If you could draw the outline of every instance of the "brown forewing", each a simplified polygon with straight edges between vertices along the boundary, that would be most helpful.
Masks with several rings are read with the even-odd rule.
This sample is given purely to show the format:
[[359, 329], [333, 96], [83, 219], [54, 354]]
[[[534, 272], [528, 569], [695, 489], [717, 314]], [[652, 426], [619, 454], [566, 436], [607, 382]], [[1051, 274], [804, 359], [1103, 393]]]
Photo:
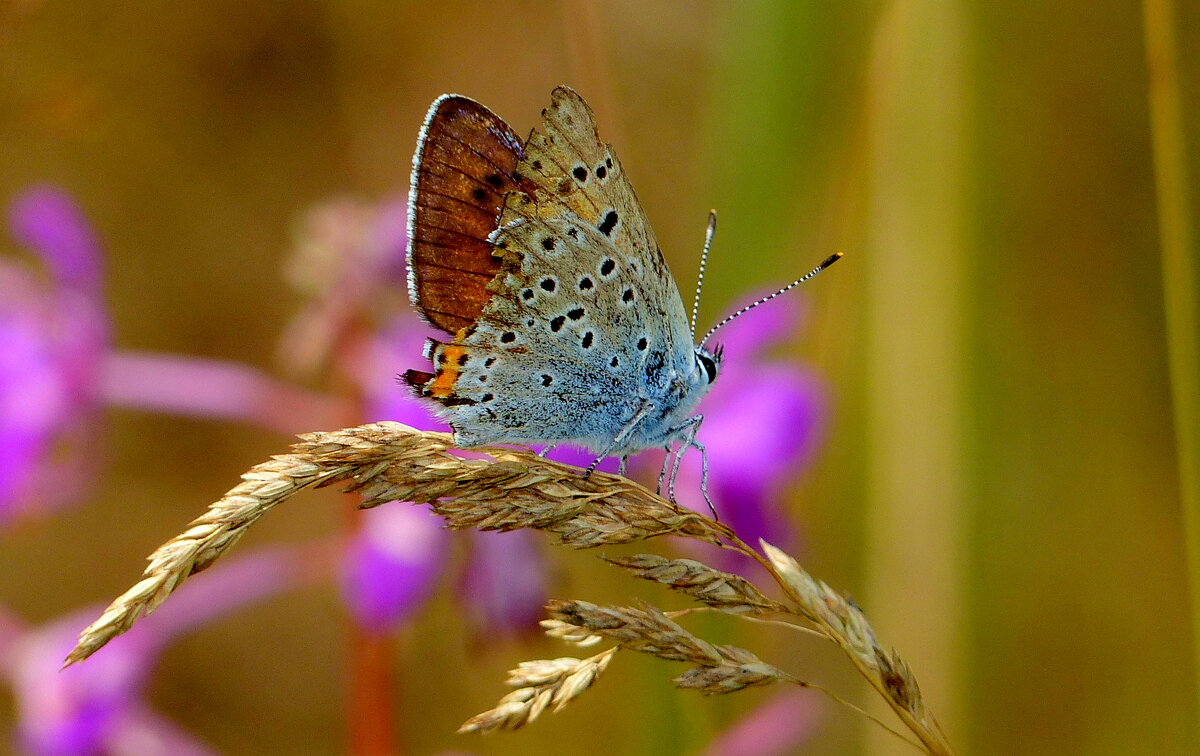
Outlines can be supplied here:
[[409, 249], [410, 291], [414, 304], [431, 324], [452, 334], [476, 321], [491, 294], [486, 288], [501, 266], [487, 238], [495, 228], [505, 192], [519, 190], [533, 193], [532, 185], [514, 172], [525, 151], [521, 140], [505, 122], [481, 104], [462, 96], [446, 95], [435, 102], [427, 118], [415, 157], [410, 200], [411, 223]]

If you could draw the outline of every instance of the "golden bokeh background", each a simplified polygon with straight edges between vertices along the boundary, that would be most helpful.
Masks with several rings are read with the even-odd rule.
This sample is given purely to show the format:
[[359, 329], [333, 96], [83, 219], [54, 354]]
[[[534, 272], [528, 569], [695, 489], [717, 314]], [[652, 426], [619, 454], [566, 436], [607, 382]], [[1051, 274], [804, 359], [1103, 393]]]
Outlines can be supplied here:
[[[792, 514], [804, 533], [802, 560], [814, 574], [857, 598], [883, 638], [908, 660], [961, 754], [1184, 754], [1197, 752], [1196, 676], [1168, 349], [1143, 7], [1139, 3], [731, 2], [379, 2], [69, 2], [17, 0], [0, 9], [0, 195], [6, 202], [30, 184], [52, 182], [74, 194], [103, 239], [116, 346], [241, 361], [279, 375], [275, 343], [302, 300], [284, 285], [282, 271], [305, 211], [342, 194], [371, 200], [406, 191], [415, 136], [429, 101], [447, 90], [479, 98], [525, 133], [557, 84], [570, 83], [588, 99], [631, 175], [684, 292], [691, 291], [708, 208], [721, 212], [701, 320], [710, 322], [747, 291], [787, 282], [836, 249], [847, 258], [805, 290], [806, 320], [785, 351], [816, 371], [830, 388], [829, 435], [810, 470], [791, 487]], [[116, 409], [106, 412], [102, 467], [80, 508], [0, 534], [0, 601], [33, 624], [109, 599], [135, 579], [144, 557], [255, 463], [285, 448], [286, 437], [239, 425]], [[576, 704], [514, 735], [454, 736], [457, 725], [501, 696], [503, 671], [521, 660], [570, 653], [543, 640], [472, 641], [449, 598], [439, 596], [395, 642], [396, 722], [404, 753], [690, 754], [768, 694], [756, 690], [717, 700], [671, 689], [675, 666], [647, 658], [625, 659]], [[260, 603], [198, 629], [169, 648], [149, 687], [155, 707], [225, 753], [330, 753], [346, 751], [346, 618], [329, 583]], [[707, 618], [698, 625], [876, 711], [867, 688], [831, 647]], [[310, 541], [344, 526], [343, 500], [313, 493], [267, 516], [240, 548]], [[856, 714], [814, 695], [821, 721], [804, 754], [909, 753]], [[1181, 110], [1191, 148], [1183, 175], [1197, 179], [1200, 6], [1180, 3], [1170, 31], [1179, 47]], [[592, 557], [553, 549], [555, 596], [618, 600], [662, 595], [605, 571]], [[0, 694], [0, 743], [10, 742], [15, 717], [7, 691]]]

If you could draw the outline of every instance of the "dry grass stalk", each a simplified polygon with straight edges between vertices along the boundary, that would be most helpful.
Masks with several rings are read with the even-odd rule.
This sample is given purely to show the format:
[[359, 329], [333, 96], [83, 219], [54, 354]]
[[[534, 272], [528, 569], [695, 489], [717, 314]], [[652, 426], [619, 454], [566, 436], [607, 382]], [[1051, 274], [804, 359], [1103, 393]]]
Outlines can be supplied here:
[[648, 605], [641, 608], [601, 606], [584, 601], [567, 601], [553, 600], [546, 607], [551, 618], [576, 627], [583, 631], [617, 641], [625, 648], [643, 652], [668, 660], [689, 662], [705, 666], [715, 666], [722, 663], [723, 658], [715, 646], [691, 634], [656, 608]]
[[604, 638], [617, 639], [618, 645], [587, 659], [565, 658], [524, 662], [510, 674], [507, 684], [518, 689], [502, 698], [495, 708], [472, 717], [460, 728], [458, 732], [483, 732], [518, 728], [535, 719], [549, 706], [558, 711], [590, 686], [620, 649], [629, 649], [671, 660], [693, 663], [697, 666], [674, 679], [677, 686], [710, 694], [735, 692], [753, 686], [782, 681], [804, 684], [761, 660], [749, 651], [732, 646], [717, 646], [702, 640], [681, 627], [655, 607], [646, 604], [641, 608], [601, 606], [582, 601], [552, 601], [547, 607], [552, 617], [541, 623], [549, 636], [582, 646], [592, 645]]
[[[751, 652], [731, 645], [712, 646], [696, 639], [685, 631], [678, 630], [689, 638], [683, 644], [675, 637], [670, 644], [651, 638], [643, 651], [676, 659], [678, 647], [690, 645], [704, 650], [696, 657], [702, 664], [673, 679], [678, 687], [699, 690], [707, 694], [723, 694], [777, 681], [782, 681], [819, 690], [842, 705], [861, 714], [914, 747], [932, 752], [921, 744], [911, 740], [874, 716], [824, 688], [809, 684], [762, 661]], [[649, 605], [643, 610], [601, 607], [585, 602], [552, 602], [550, 610], [568, 608], [567, 616], [593, 629], [600, 625], [610, 629], [608, 636], [621, 637], [640, 626], [650, 628], [650, 635], [673, 632], [669, 617], [687, 614], [694, 610], [682, 610], [665, 615]], [[537, 706], [533, 696], [525, 692], [505, 697], [495, 709], [477, 716], [467, 723], [474, 730], [519, 726], [530, 719], [507, 715], [522, 713], [521, 703], [528, 707]], [[603, 637], [563, 619], [546, 619], [540, 623], [548, 636], [582, 646], [590, 646], [601, 641]], [[662, 645], [672, 649], [666, 654], [656, 653]], [[713, 650], [722, 658], [718, 664], [710, 655]], [[620, 625], [620, 621], [635, 615], [635, 621]], [[611, 654], [625, 646], [619, 645], [605, 652]], [[744, 619], [756, 620], [753, 616], [738, 612]], [[654, 561], [634, 559], [644, 565]], [[540, 666], [548, 662], [531, 662]], [[579, 660], [555, 660], [575, 662]]]
[[[352, 459], [364, 470], [354, 472], [355, 484], [349, 488], [364, 495], [364, 508], [395, 500], [426, 503], [454, 529], [511, 530], [530, 528], [555, 533], [565, 545], [581, 548], [628, 543], [660, 535], [675, 534], [715, 544], [734, 536], [726, 526], [671, 504], [626, 478], [597, 471], [585, 480], [577, 468], [545, 459], [524, 450], [495, 447], [478, 447], [470, 451], [489, 455], [491, 460], [465, 459], [453, 453], [449, 434], [416, 431], [396, 423], [381, 423], [332, 433], [306, 434], [292, 452], [322, 460]], [[353, 443], [366, 437], [369, 446]], [[397, 447], [412, 451], [397, 455]]]
[[586, 659], [566, 657], [557, 659], [522, 662], [518, 668], [510, 671], [506, 684], [518, 688], [502, 698], [495, 708], [472, 717], [459, 728], [459, 733], [517, 729], [534, 720], [549, 706], [558, 711], [588, 688], [605, 669], [619, 648], [614, 647]]
[[678, 687], [699, 690], [707, 694], [723, 694], [738, 691], [750, 687], [784, 680], [807, 688], [806, 683], [762, 661], [753, 653], [735, 646], [723, 645], [717, 647], [722, 657], [722, 663], [714, 666], [698, 666], [674, 679]]
[[242, 476], [243, 482], [228, 492], [203, 515], [192, 522], [184, 532], [167, 542], [151, 554], [141, 580], [112, 602], [102, 615], [81, 633], [78, 643], [68, 656], [64, 666], [85, 659], [113, 638], [127, 631], [140, 617], [153, 611], [189, 576], [210, 566], [245, 534], [247, 528], [267, 511], [302, 488], [321, 484], [337, 472], [291, 455], [283, 455], [257, 466]]
[[774, 574], [780, 578], [788, 594], [795, 602], [800, 614], [811, 621], [848, 655], [860, 672], [884, 698], [894, 711], [930, 752], [936, 754], [950, 754], [951, 749], [940, 726], [926, 707], [916, 680], [908, 666], [895, 651], [888, 651], [880, 645], [863, 612], [852, 602], [803, 570], [795, 559], [763, 540], [762, 546]]
[[612, 564], [622, 567], [637, 577], [666, 585], [707, 605], [728, 613], [743, 614], [759, 614], [786, 611], [786, 607], [766, 597], [748, 581], [740, 576], [718, 570], [697, 561], [688, 559], [672, 559], [650, 554], [640, 554], [628, 557], [605, 559]]
[[782, 671], [763, 662], [750, 652], [733, 646], [717, 646], [701, 639], [683, 628], [654, 606], [643, 604], [640, 608], [601, 606], [584, 601], [552, 601], [546, 606], [553, 620], [577, 627], [580, 631], [616, 640], [621, 648], [642, 652], [667, 660], [688, 662], [698, 666], [675, 680], [682, 687], [700, 689], [707, 693], [725, 693], [775, 681], [795, 681]]
[[454, 454], [449, 434], [418, 431], [398, 423], [382, 422], [337, 431], [304, 434], [290, 453], [277, 456], [242, 475], [243, 482], [225, 494], [183, 532], [154, 551], [140, 581], [114, 601], [94, 623], [85, 630], [65, 663], [70, 664], [86, 658], [158, 606], [189, 576], [211, 565], [245, 533], [246, 528], [277, 504], [305, 488], [349, 481], [348, 489], [364, 495], [364, 508], [395, 500], [429, 503], [450, 527], [501, 530], [533, 528], [557, 534], [563, 543], [578, 548], [624, 543], [667, 534], [678, 534], [713, 543], [732, 535], [727, 528], [700, 515], [677, 508], [625, 478], [598, 472], [583, 480], [577, 468], [547, 460], [526, 451], [501, 448], [476, 449], [493, 459], [467, 459]]
[[581, 647], [589, 647], [604, 640], [600, 635], [592, 634], [580, 628], [557, 619], [546, 619], [539, 622], [544, 629], [546, 635]]
[[[598, 472], [584, 480], [578, 469], [538, 457], [528, 451], [503, 448], [472, 449], [491, 459], [465, 458], [454, 453], [449, 434], [418, 431], [398, 423], [383, 422], [337, 431], [305, 434], [292, 450], [251, 469], [236, 486], [178, 535], [153, 553], [141, 580], [122, 595], [84, 632], [65, 663], [82, 661], [158, 606], [185, 578], [213, 564], [267, 511], [302, 489], [346, 482], [364, 497], [364, 508], [395, 500], [427, 503], [453, 528], [504, 530], [532, 528], [556, 534], [564, 544], [577, 548], [626, 543], [668, 534], [686, 536], [736, 551], [757, 560], [773, 575], [795, 607], [773, 602], [746, 580], [690, 560], [671, 560], [647, 555], [611, 560], [639, 577], [664, 584], [723, 612], [753, 614], [780, 611], [803, 617], [844, 651], [932, 755], [951, 752], [906, 663], [880, 645], [860, 609], [819, 581], [810, 577], [789, 556], [763, 543], [768, 559], [741, 541], [724, 525], [679, 508], [625, 478]], [[492, 710], [463, 725], [466, 730], [512, 728], [532, 720], [551, 704], [558, 709], [589, 686], [620, 647], [696, 664], [676, 684], [709, 692], [727, 692], [775, 680], [799, 681], [740, 649], [714, 645], [693, 636], [656, 608], [611, 608], [579, 602], [557, 602], [548, 632], [576, 644], [594, 643], [596, 635], [617, 639], [619, 646], [587, 659], [542, 661], [514, 672], [513, 682], [521, 686]]]

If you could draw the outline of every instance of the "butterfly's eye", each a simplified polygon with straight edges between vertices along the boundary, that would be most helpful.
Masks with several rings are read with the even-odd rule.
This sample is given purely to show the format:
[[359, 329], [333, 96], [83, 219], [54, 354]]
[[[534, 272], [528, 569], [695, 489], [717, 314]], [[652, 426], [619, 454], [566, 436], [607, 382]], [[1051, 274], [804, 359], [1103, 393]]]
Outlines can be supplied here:
[[705, 371], [707, 378], [709, 384], [714, 382], [718, 373], [718, 363], [712, 358], [706, 354], [702, 353], [697, 353], [697, 360]]

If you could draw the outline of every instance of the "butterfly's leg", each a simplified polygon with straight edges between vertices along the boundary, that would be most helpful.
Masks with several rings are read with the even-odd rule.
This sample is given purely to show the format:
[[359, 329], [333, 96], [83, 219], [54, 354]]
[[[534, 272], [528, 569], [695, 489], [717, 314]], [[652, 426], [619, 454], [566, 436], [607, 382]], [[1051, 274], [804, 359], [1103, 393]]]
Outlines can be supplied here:
[[690, 445], [700, 451], [702, 462], [701, 491], [706, 503], [716, 520], [719, 521], [719, 516], [716, 510], [708, 490], [709, 468], [709, 461], [706, 447], [702, 444], [693, 438]]
[[598, 466], [608, 455], [607, 450], [597, 456], [589, 465], [585, 470], [583, 477], [585, 480], [590, 478], [593, 473]]
[[551, 444], [545, 446], [541, 451], [537, 453], [537, 457], [546, 458], [550, 452], [551, 452], [557, 447]]
[[599, 463], [609, 456], [613, 450], [619, 446], [650, 411], [656, 406], [655, 402], [644, 399], [639, 409], [614, 437], [605, 448], [592, 462], [585, 471], [584, 478], [588, 479], [595, 470]]
[[665, 453], [662, 467], [658, 479], [655, 493], [661, 496], [663, 484], [666, 479], [669, 463], [671, 459], [671, 449], [669, 445], [664, 446]]
[[719, 521], [719, 516], [710, 495], [708, 490], [709, 468], [709, 462], [706, 447], [695, 439], [699, 426], [699, 422], [691, 426], [689, 436], [681, 446], [676, 458], [676, 465], [673, 471], [670, 486], [671, 501], [675, 502], [674, 481], [679, 468], [679, 459], [688, 448], [695, 448], [701, 453], [702, 467], [700, 487], [703, 497], [715, 520]]
[[[669, 498], [672, 502], [676, 502], [675, 493], [675, 484], [681, 465], [681, 461], [688, 448], [695, 447], [700, 448], [695, 439], [696, 435], [703, 420], [704, 415], [694, 415], [667, 432], [672, 436], [681, 435], [682, 441], [671, 468], [668, 486]], [[707, 491], [705, 490], [706, 501], [708, 500]]]
[[621, 455], [618, 470], [618, 474], [624, 476], [626, 473], [629, 455]]
[[671, 503], [677, 504], [676, 491], [676, 480], [680, 469], [682, 457], [688, 447], [686, 443], [682, 443], [678, 448], [673, 455], [668, 482], [668, 498]]

